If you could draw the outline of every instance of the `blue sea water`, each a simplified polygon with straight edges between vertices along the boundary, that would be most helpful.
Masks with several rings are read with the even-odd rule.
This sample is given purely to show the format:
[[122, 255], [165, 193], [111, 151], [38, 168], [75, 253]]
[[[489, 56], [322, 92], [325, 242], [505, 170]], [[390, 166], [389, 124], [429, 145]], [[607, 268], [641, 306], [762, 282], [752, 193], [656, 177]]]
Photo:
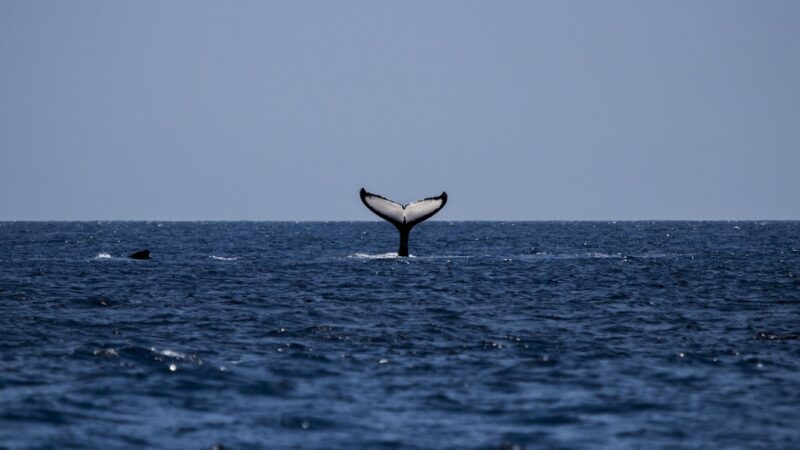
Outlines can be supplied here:
[[[800, 449], [800, 222], [428, 222], [411, 233], [411, 258], [396, 258], [397, 232], [384, 222], [320, 223], [195, 222], [0, 223], [0, 448], [333, 449]], [[124, 255], [147, 247], [152, 251], [152, 261], [129, 260]]]

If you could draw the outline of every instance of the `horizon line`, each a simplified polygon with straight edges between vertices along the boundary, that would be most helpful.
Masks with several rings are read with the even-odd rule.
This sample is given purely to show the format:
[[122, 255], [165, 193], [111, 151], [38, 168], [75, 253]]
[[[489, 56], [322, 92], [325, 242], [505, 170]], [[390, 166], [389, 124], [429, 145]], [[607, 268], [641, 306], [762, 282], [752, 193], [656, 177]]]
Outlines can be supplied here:
[[[0, 223], [70, 223], [109, 222], [138, 222], [147, 223], [156, 222], [179, 223], [238, 223], [242, 222], [265, 223], [382, 223], [382, 220], [361, 219], [353, 220], [340, 219], [334, 220], [305, 219], [179, 219], [0, 219]], [[455, 219], [451, 220], [433, 219], [425, 222], [452, 223], [456, 222], [461, 223], [488, 222], [502, 223], [511, 222], [521, 223], [542, 222], [605, 222], [609, 223], [624, 222], [799, 222], [800, 218], [764, 219], [765, 218], [753, 219], [738, 218], [730, 219], [662, 219], [650, 218], [652, 219]]]

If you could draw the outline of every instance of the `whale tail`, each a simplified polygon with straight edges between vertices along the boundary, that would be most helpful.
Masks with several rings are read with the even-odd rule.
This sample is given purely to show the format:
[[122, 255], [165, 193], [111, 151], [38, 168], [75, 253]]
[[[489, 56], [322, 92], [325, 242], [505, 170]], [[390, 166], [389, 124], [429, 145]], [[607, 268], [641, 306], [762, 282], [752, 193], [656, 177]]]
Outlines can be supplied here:
[[367, 208], [380, 217], [394, 225], [400, 233], [400, 244], [397, 256], [408, 256], [408, 239], [411, 229], [416, 225], [431, 217], [443, 208], [447, 201], [446, 191], [436, 197], [431, 197], [404, 205], [398, 203], [378, 195], [370, 193], [363, 188], [359, 191], [361, 200]]

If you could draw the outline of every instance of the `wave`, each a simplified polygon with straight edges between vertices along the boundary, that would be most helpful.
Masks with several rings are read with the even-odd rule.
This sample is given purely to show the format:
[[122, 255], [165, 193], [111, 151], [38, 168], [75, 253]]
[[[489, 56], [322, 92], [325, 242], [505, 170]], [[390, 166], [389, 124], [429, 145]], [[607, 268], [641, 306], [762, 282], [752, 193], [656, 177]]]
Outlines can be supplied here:
[[561, 253], [537, 252], [530, 254], [516, 255], [515, 258], [528, 259], [619, 259], [623, 260], [638, 259], [653, 259], [670, 258], [691, 257], [694, 255], [681, 253], [671, 254], [655, 252], [650, 252], [637, 254], [596, 252], [574, 253]]
[[[390, 259], [407, 258], [398, 256], [398, 253], [394, 252], [389, 252], [391, 253], [376, 254], [356, 253], [352, 255], [348, 255], [347, 258], [362, 259]], [[409, 255], [408, 259], [409, 258], [417, 258], [413, 255]]]
[[209, 258], [213, 260], [224, 261], [235, 261], [239, 259], [239, 257], [225, 257], [213, 255], [210, 255]]
[[[655, 259], [689, 257], [694, 257], [690, 254], [672, 254], [651, 252], [634, 254], [597, 252], [567, 253], [536, 252], [531, 254], [519, 254], [509, 255], [501, 257], [502, 260], [507, 262], [515, 260], [564, 260], [587, 259], [618, 259], [624, 261], [629, 261], [635, 259]], [[434, 260], [445, 259], [443, 260], [486, 258], [494, 259], [496, 256], [488, 255], [449, 255], [425, 255], [421, 256], [409, 255], [409, 259]], [[375, 254], [362, 253], [358, 252], [347, 256], [350, 259], [380, 260], [387, 259], [405, 259], [394, 252]]]

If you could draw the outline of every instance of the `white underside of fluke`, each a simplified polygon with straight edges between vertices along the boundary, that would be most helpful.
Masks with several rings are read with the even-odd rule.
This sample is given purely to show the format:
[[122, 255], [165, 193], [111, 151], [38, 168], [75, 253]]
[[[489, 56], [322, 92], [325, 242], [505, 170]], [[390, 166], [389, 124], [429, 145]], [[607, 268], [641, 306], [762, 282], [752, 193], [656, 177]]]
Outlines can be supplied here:
[[447, 194], [443, 193], [439, 196], [421, 200], [404, 205], [398, 203], [380, 196], [362, 190], [361, 195], [362, 200], [367, 207], [377, 215], [392, 223], [413, 225], [430, 217], [443, 208], [447, 200]]
[[414, 222], [425, 216], [435, 212], [442, 207], [443, 203], [441, 199], [431, 200], [424, 200], [408, 204], [404, 206], [389, 200], [378, 197], [371, 196], [364, 199], [368, 203], [371, 209], [381, 216], [385, 216], [402, 223]]

